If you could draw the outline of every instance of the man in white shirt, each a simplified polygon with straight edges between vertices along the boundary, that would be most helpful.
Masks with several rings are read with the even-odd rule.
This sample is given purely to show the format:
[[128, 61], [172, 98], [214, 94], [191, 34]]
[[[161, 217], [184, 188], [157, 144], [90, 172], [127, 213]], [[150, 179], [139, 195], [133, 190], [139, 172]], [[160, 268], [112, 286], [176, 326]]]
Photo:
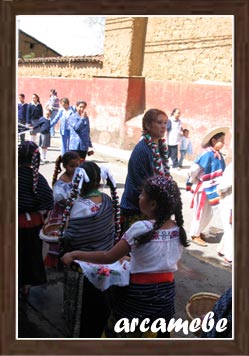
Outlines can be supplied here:
[[169, 120], [168, 121], [166, 126], [167, 134], [168, 153], [168, 157], [171, 158], [172, 162], [172, 167], [174, 168], [178, 167], [178, 145], [180, 141], [182, 126], [180, 118], [181, 113], [179, 109], [175, 108], [172, 112]]

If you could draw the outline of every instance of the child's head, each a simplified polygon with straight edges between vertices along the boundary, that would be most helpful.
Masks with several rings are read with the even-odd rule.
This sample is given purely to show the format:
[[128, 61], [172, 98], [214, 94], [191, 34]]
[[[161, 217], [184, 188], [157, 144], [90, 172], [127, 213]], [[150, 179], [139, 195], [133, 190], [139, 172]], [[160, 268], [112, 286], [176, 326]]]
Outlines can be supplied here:
[[46, 118], [49, 119], [51, 116], [52, 111], [48, 108], [46, 108], [44, 113]]
[[63, 97], [60, 101], [61, 105], [64, 109], [67, 109], [69, 106], [69, 99], [67, 97]]
[[56, 89], [51, 89], [50, 92], [51, 97], [52, 95], [55, 96], [57, 95], [57, 93]]
[[36, 193], [36, 189], [38, 181], [38, 173], [40, 162], [40, 154], [38, 146], [35, 143], [31, 141], [25, 141], [19, 145], [18, 148], [18, 166], [21, 167], [31, 167], [33, 171], [33, 192]]
[[24, 142], [18, 145], [18, 165], [21, 166], [28, 166], [32, 165], [32, 161], [34, 153], [37, 153], [37, 156], [40, 164], [40, 155], [38, 147], [34, 142], [30, 141], [24, 141]]
[[223, 148], [223, 147], [225, 143], [225, 136], [228, 131], [229, 131], [229, 127], [217, 127], [208, 132], [203, 139], [201, 145], [204, 148], [211, 147], [215, 149], [217, 151]]
[[181, 194], [177, 184], [171, 176], [155, 175], [147, 179], [143, 187], [142, 192], [139, 198], [139, 204], [141, 212], [148, 216], [151, 219], [156, 219], [152, 230], [147, 234], [139, 236], [137, 240], [138, 244], [141, 244], [149, 241], [153, 238], [155, 231], [159, 229], [166, 221], [170, 219], [173, 214], [175, 217], [176, 223], [180, 228], [180, 237], [181, 243], [185, 246], [187, 246], [187, 239], [185, 231], [183, 228], [183, 224], [182, 205]]
[[208, 145], [212, 147], [217, 151], [221, 150], [224, 146], [225, 142], [225, 133], [221, 132], [222, 133], [219, 133], [215, 135], [209, 140], [209, 144]]
[[80, 163], [80, 168], [83, 168], [89, 178], [89, 182], [83, 182], [82, 187], [79, 195], [83, 197], [86, 193], [87, 194], [93, 190], [99, 189], [101, 177], [101, 172], [100, 168], [97, 164], [92, 161], [84, 161], [81, 165]]
[[76, 109], [79, 114], [82, 115], [87, 105], [87, 104], [86, 102], [82, 100], [78, 100], [76, 103]]
[[186, 137], [190, 136], [189, 135], [189, 130], [188, 129], [184, 129], [183, 131], [183, 135]]
[[24, 103], [25, 99], [25, 95], [22, 93], [20, 94], [19, 95], [19, 101], [22, 103]]
[[68, 176], [73, 176], [75, 169], [79, 166], [80, 162], [80, 158], [79, 154], [75, 151], [68, 151], [62, 156], [60, 155], [57, 159], [55, 163], [55, 168], [53, 176], [52, 185], [53, 186], [57, 180], [58, 174], [62, 171], [61, 167], [61, 163], [62, 164]]
[[171, 176], [167, 176], [155, 175], [155, 176], [148, 178], [143, 187], [142, 192], [139, 198], [139, 202], [140, 210], [150, 218], [164, 220], [164, 221], [169, 219], [171, 215], [173, 215], [177, 209], [182, 204], [181, 200], [180, 191], [176, 183]]

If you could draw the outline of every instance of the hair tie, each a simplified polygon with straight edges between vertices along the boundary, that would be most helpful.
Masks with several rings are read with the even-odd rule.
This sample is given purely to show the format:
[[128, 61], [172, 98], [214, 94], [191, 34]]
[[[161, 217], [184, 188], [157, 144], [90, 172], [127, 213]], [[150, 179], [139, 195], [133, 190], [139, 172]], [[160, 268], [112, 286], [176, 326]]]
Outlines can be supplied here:
[[75, 170], [74, 175], [72, 181], [74, 181], [76, 176], [78, 175], [80, 179], [79, 183], [78, 184], [78, 189], [81, 190], [83, 182], [87, 182], [86, 183], [90, 182], [90, 180], [85, 170], [85, 169], [78, 167]]
[[102, 166], [101, 168], [100, 166], [101, 174], [101, 178], [103, 179], [104, 183], [108, 177], [112, 183], [114, 188], [116, 188], [116, 183], [114, 178], [107, 167]]

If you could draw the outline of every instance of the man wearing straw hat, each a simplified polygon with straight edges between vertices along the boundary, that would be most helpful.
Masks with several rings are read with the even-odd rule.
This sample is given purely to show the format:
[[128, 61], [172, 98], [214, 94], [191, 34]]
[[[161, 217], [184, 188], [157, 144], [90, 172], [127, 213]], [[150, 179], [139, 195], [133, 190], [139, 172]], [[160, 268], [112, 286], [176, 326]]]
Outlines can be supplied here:
[[206, 150], [198, 156], [189, 170], [189, 178], [187, 182], [186, 190], [193, 192], [193, 197], [190, 208], [194, 208], [194, 215], [190, 229], [190, 234], [192, 242], [200, 246], [207, 246], [207, 243], [203, 240], [204, 234], [202, 233], [209, 223], [214, 213], [218, 210], [220, 197], [217, 191], [217, 187], [225, 169], [225, 161], [220, 151], [223, 147], [225, 143], [225, 134], [229, 131], [229, 127], [219, 127], [213, 129], [205, 135], [200, 146]]

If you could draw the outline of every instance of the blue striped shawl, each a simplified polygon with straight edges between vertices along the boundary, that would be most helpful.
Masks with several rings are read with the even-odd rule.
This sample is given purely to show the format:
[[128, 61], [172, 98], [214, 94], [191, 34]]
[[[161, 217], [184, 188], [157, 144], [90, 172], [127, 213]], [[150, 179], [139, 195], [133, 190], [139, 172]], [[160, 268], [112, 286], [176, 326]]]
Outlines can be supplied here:
[[112, 201], [108, 195], [102, 192], [102, 203], [99, 211], [94, 215], [88, 217], [84, 217], [69, 219], [68, 227], [65, 231], [64, 236], [64, 247], [65, 251], [71, 251], [75, 250], [90, 251], [107, 250], [111, 249], [114, 244], [115, 232]]

